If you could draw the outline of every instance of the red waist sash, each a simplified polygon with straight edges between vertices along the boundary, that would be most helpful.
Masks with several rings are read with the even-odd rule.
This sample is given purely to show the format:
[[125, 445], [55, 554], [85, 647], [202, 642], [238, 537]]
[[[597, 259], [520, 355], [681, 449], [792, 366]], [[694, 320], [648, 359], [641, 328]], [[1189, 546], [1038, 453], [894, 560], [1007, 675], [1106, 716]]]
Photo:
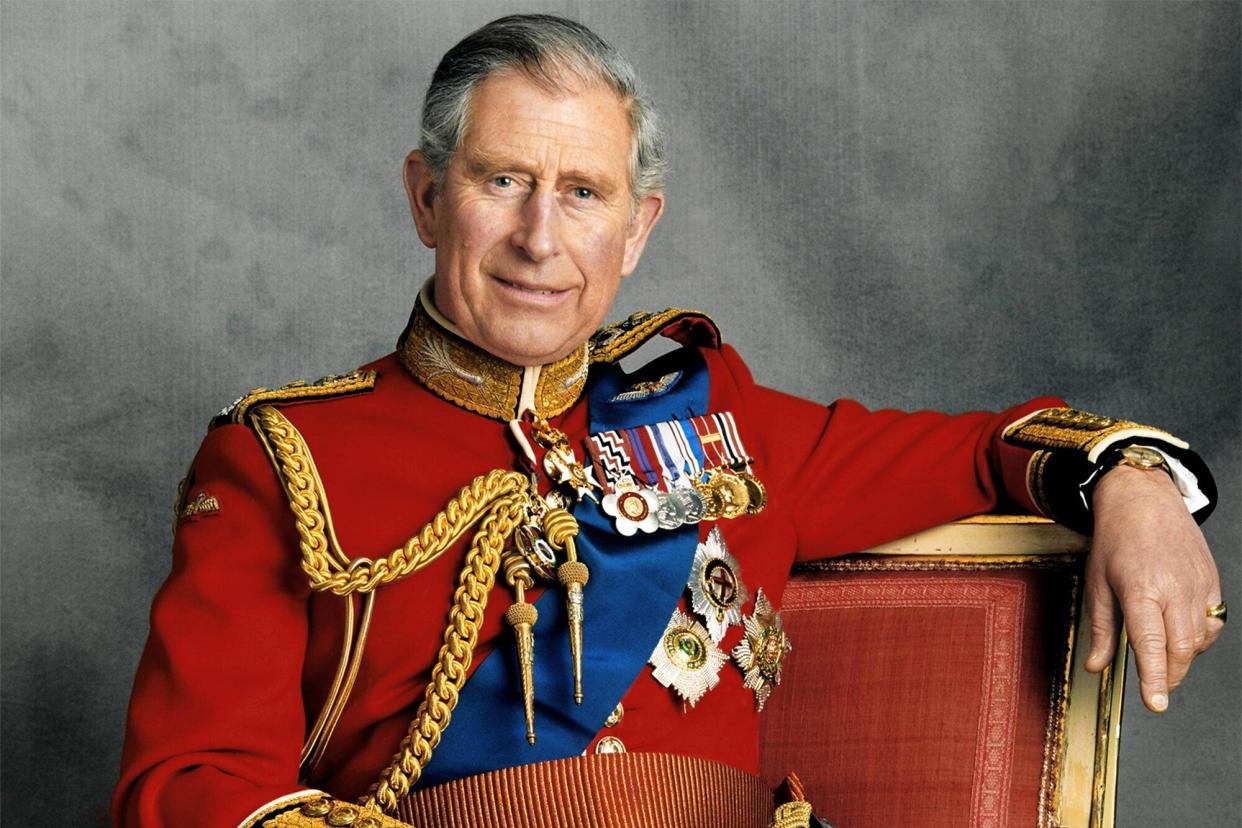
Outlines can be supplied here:
[[759, 778], [729, 766], [690, 757], [652, 753], [625, 753], [581, 756], [501, 769], [414, 791], [398, 804], [397, 818], [419, 828], [568, 828], [763, 828], [768, 825], [773, 813], [773, 794]]

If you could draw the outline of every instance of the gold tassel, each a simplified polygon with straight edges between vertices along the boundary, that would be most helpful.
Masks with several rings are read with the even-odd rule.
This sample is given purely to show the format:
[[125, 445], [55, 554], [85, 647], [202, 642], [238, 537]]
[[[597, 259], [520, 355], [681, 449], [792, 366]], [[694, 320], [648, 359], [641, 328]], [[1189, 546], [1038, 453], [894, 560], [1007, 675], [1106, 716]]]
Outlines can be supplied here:
[[549, 543], [555, 548], [565, 550], [567, 559], [558, 568], [558, 578], [566, 590], [566, 607], [569, 626], [575, 703], [580, 705], [583, 699], [582, 682], [582, 665], [583, 589], [589, 578], [587, 565], [577, 559], [574, 538], [578, 532], [578, 524], [571, 514], [563, 509], [550, 509], [544, 520], [544, 534]]
[[528, 743], [532, 745], [536, 742], [534, 725], [533, 648], [533, 627], [539, 615], [535, 606], [525, 602], [525, 590], [533, 585], [529, 565], [520, 554], [511, 554], [505, 559], [504, 570], [506, 579], [515, 592], [515, 602], [508, 607], [505, 613], [505, 620], [513, 627], [518, 655]]

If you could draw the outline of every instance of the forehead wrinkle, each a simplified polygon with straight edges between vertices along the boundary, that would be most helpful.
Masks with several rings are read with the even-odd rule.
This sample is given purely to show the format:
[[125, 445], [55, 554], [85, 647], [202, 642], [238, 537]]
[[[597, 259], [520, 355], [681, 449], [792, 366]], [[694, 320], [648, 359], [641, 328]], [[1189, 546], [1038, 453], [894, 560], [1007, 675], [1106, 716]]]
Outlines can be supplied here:
[[590, 156], [595, 154], [589, 144], [565, 146], [563, 141], [540, 141], [537, 150], [532, 154], [530, 147], [506, 140], [493, 147], [485, 147], [476, 142], [467, 149], [465, 160], [468, 169], [476, 173], [509, 169], [527, 171], [541, 177], [553, 169], [558, 180], [580, 180], [605, 184], [613, 187], [617, 186], [617, 175], [624, 175], [626, 170], [609, 171], [605, 166], [594, 162]]
[[[506, 169], [519, 170], [538, 176], [580, 179], [598, 191], [628, 189], [631, 170], [633, 139], [628, 102], [616, 95], [615, 90], [593, 84], [572, 84], [570, 89], [548, 90], [527, 76], [525, 88], [506, 83], [509, 79], [503, 75], [488, 79], [472, 94], [466, 133], [462, 138], [461, 148], [467, 150], [466, 167], [474, 171]], [[603, 92], [584, 102], [583, 96]]]

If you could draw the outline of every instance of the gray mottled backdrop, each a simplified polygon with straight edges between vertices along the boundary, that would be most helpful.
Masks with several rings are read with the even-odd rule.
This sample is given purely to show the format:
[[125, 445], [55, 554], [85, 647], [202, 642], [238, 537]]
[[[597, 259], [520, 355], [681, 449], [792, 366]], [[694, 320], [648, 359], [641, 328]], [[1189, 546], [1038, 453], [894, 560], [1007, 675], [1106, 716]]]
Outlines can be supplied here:
[[[1002, 406], [1042, 391], [1060, 393], [1083, 407], [1163, 424], [1194, 441], [1220, 477], [1222, 503], [1207, 530], [1224, 574], [1225, 595], [1239, 605], [1239, 12], [1237, 3], [1026, 4], [535, 4], [581, 18], [630, 54], [666, 114], [673, 160], [667, 213], [637, 275], [623, 287], [619, 310], [684, 304], [709, 308], [764, 382], [821, 400], [850, 395], [872, 405], [960, 409]], [[116, 773], [127, 695], [146, 628], [149, 599], [167, 571], [171, 496], [211, 413], [248, 387], [344, 370], [389, 350], [432, 260], [411, 231], [398, 164], [413, 142], [422, 89], [443, 49], [511, 4], [4, 3], [3, 26], [3, 821], [90, 826], [102, 817]], [[1231, 627], [1160, 718], [1129, 697], [1122, 746], [1120, 825], [1239, 824], [1239, 634]]]

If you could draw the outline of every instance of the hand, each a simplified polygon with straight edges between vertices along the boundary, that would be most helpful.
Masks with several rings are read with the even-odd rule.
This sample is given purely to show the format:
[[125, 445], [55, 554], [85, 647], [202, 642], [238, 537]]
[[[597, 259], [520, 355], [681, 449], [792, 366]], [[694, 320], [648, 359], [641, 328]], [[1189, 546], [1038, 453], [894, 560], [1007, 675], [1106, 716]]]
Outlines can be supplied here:
[[1206, 616], [1206, 609], [1222, 600], [1218, 572], [1201, 531], [1189, 513], [1173, 481], [1164, 473], [1118, 465], [1101, 478], [1093, 494], [1094, 538], [1086, 569], [1086, 587], [1091, 616], [1091, 646], [1085, 668], [1097, 673], [1111, 662], [1116, 652], [1120, 616], [1124, 617], [1129, 640], [1135, 655], [1142, 699], [1149, 709], [1158, 713], [1168, 709], [1168, 694], [1182, 682], [1195, 655], [1207, 650], [1219, 637], [1224, 622]]

